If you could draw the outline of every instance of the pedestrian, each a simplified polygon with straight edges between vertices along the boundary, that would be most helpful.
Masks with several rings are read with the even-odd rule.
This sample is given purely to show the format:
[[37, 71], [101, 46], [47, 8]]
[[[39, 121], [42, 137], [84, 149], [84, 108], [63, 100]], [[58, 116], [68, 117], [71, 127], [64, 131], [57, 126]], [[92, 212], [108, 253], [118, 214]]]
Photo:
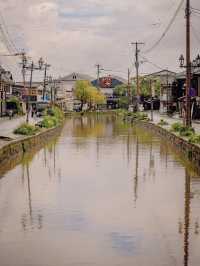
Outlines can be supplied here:
[[13, 115], [13, 110], [11, 108], [9, 111], [9, 117], [10, 121]]

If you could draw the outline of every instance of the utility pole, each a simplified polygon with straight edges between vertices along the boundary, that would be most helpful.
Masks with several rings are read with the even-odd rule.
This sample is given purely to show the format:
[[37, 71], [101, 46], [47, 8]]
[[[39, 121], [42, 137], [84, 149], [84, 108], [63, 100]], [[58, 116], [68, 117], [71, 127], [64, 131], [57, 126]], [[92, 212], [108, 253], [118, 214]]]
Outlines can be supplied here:
[[191, 118], [190, 94], [191, 82], [191, 64], [190, 45], [190, 19], [191, 15], [190, 6], [190, 0], [186, 0], [186, 110], [185, 125], [187, 126], [191, 126], [192, 123]]
[[51, 66], [49, 64], [45, 63], [44, 68], [44, 75], [43, 90], [43, 102], [45, 100], [46, 86], [46, 81], [47, 73], [47, 69]]
[[28, 124], [29, 120], [29, 110], [30, 112], [29, 107], [29, 99], [30, 101], [29, 96], [31, 92], [32, 86], [33, 73], [34, 67], [34, 62], [32, 61], [30, 68], [30, 72], [31, 70], [30, 75], [30, 84], [27, 97], [27, 114], [26, 121]]
[[[28, 124], [29, 120], [29, 97], [30, 91], [32, 87], [32, 83], [33, 73], [34, 70], [42, 70], [43, 63], [43, 59], [41, 57], [38, 62], [38, 66], [35, 66], [33, 61], [29, 64], [25, 53], [22, 53], [22, 64], [21, 62], [22, 68], [23, 81], [24, 93], [25, 91], [26, 90], [26, 109], [27, 109], [26, 116], [26, 121]], [[29, 90], [28, 88], [26, 89], [25, 79], [25, 73], [26, 69], [31, 71], [30, 74]]]
[[128, 104], [130, 105], [132, 101], [131, 100], [131, 90], [130, 77], [130, 70], [128, 67], [128, 82], [127, 86], [128, 96]]
[[144, 43], [140, 42], [134, 42], [130, 44], [135, 45], [135, 59], [136, 75], [137, 91], [137, 108], [138, 110], [138, 105], [140, 92], [139, 77], [139, 65], [140, 67], [139, 60], [139, 54], [140, 50], [139, 49], [139, 45], [144, 45]]
[[132, 45], [135, 45], [135, 62], [136, 72], [137, 88], [137, 95], [138, 97], [140, 93], [139, 80], [139, 64], [140, 66], [139, 61], [139, 54], [140, 50], [139, 49], [139, 45], [144, 45], [144, 43], [140, 42], [133, 42]]
[[149, 83], [151, 96], [151, 121], [153, 121], [153, 94], [152, 85], [152, 81], [150, 77]]
[[96, 65], [97, 69], [97, 88], [100, 89], [100, 66], [101, 68], [100, 64], [98, 64]]

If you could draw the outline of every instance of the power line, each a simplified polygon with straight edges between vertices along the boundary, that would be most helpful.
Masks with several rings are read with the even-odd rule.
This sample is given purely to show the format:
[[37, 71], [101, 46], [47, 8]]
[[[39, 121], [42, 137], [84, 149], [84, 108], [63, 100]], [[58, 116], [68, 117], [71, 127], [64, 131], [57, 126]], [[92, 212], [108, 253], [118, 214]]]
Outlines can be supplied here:
[[191, 10], [195, 11], [200, 12], [200, 9], [195, 8], [191, 7]]
[[191, 24], [191, 27], [195, 38], [199, 43], [200, 45], [200, 37], [197, 32], [194, 26]]
[[143, 56], [140, 57], [142, 58], [148, 63], [152, 65], [160, 70], [161, 70], [165, 69], [161, 67], [151, 61], [145, 57]]
[[145, 51], [144, 52], [144, 53], [148, 53], [155, 49], [160, 43], [166, 35], [170, 29], [174, 22], [184, 2], [184, 0], [181, 0], [172, 18], [166, 28], [161, 36], [150, 48]]
[[15, 45], [14, 42], [13, 42], [9, 32], [3, 16], [0, 11], [0, 16], [2, 29], [4, 32], [4, 36], [5, 36], [7, 41], [9, 45], [13, 51], [13, 52], [17, 52], [18, 50]]

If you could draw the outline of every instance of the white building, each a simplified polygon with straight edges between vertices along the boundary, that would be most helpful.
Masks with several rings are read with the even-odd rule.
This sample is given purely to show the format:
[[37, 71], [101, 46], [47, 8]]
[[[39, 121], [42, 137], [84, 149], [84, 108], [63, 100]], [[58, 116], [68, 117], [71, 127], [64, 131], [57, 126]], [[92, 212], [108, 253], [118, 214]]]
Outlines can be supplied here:
[[74, 72], [66, 76], [60, 78], [56, 81], [57, 93], [57, 100], [59, 104], [62, 108], [63, 109], [68, 111], [72, 111], [74, 106], [74, 101], [75, 99], [74, 94], [76, 83], [76, 81], [83, 80], [91, 81], [94, 80], [93, 78], [87, 75]]

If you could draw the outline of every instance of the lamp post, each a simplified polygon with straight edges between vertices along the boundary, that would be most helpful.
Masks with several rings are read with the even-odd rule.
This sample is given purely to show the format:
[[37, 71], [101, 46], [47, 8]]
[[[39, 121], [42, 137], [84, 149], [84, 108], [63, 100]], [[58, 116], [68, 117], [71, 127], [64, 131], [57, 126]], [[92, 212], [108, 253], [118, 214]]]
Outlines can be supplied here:
[[33, 61], [30, 63], [29, 63], [27, 58], [25, 54], [25, 52], [22, 57], [22, 72], [23, 76], [24, 90], [25, 90], [25, 74], [26, 70], [30, 70], [31, 74], [30, 75], [29, 89], [26, 90], [27, 91], [26, 100], [26, 107], [27, 111], [26, 116], [26, 121], [28, 124], [29, 120], [29, 94], [32, 87], [33, 71], [36, 70], [42, 70], [44, 63], [43, 59], [41, 57], [38, 61], [38, 65], [35, 65]]
[[185, 65], [185, 58], [182, 54], [179, 58], [180, 66], [182, 68], [186, 68], [186, 94], [185, 92], [186, 102], [185, 115], [183, 119], [184, 119], [184, 123], [186, 126], [190, 126], [192, 125], [191, 108], [191, 97], [190, 93], [191, 85], [191, 70], [196, 68], [200, 68], [200, 55], [198, 54], [196, 58], [191, 62], [190, 60], [189, 64], [187, 59], [186, 61], [187, 61]]

